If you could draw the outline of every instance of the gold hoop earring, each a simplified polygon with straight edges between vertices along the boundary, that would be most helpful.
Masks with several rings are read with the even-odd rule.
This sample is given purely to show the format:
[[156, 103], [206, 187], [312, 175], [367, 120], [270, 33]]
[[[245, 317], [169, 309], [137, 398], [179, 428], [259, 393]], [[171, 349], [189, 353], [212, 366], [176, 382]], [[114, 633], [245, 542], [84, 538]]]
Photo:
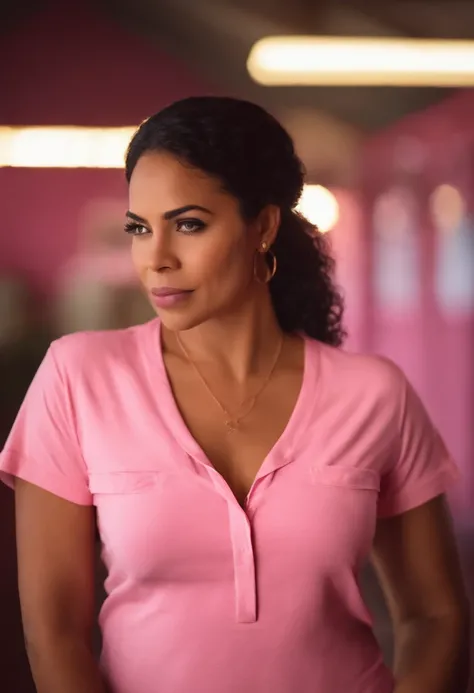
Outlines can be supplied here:
[[[267, 250], [267, 243], [263, 242], [261, 245], [261, 250], [256, 253], [254, 260], [254, 275], [256, 280], [260, 283], [264, 284], [268, 284], [272, 280], [276, 273], [277, 269], [277, 260], [275, 255], [272, 250]], [[258, 256], [262, 254], [265, 255], [269, 255], [271, 260], [271, 267], [267, 262], [265, 258], [266, 273], [264, 279], [260, 278], [258, 270]]]
[[269, 271], [268, 276], [267, 280], [266, 278], [266, 283], [270, 282], [273, 277], [275, 276], [277, 269], [277, 260], [275, 254], [271, 250], [267, 251], [267, 255], [269, 255], [271, 260], [272, 266], [270, 267], [267, 266]]

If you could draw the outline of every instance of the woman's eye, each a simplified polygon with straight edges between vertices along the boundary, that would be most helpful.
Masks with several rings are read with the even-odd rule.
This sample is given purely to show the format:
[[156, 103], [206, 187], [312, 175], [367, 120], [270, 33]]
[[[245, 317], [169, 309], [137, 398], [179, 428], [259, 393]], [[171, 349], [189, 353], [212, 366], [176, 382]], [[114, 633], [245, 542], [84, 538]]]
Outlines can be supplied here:
[[139, 236], [149, 232], [147, 228], [140, 224], [134, 223], [127, 223], [124, 228], [125, 232], [132, 235]]
[[182, 232], [187, 234], [191, 234], [196, 233], [204, 229], [205, 225], [202, 221], [195, 219], [191, 220], [182, 220], [177, 222], [178, 230]]

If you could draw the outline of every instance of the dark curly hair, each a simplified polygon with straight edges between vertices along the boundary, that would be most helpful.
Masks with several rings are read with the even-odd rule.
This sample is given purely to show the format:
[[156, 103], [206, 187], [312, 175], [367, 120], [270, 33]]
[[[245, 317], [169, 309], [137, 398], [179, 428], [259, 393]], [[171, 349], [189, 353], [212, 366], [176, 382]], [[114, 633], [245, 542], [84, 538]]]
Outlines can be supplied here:
[[256, 104], [234, 98], [205, 96], [188, 98], [174, 103], [143, 122], [130, 142], [126, 156], [126, 176], [128, 183], [140, 156], [149, 151], [162, 151], [172, 154], [182, 161], [220, 180], [224, 189], [238, 200], [243, 218], [251, 220], [268, 204], [277, 205], [281, 211], [281, 223], [272, 250], [277, 258], [278, 269], [270, 284], [271, 298], [278, 321], [283, 331], [289, 333], [301, 331], [313, 338], [338, 347], [345, 336], [342, 326], [343, 300], [333, 281], [334, 262], [330, 254], [326, 238], [305, 218], [295, 211], [304, 184], [304, 168], [295, 151], [291, 137], [275, 118]]

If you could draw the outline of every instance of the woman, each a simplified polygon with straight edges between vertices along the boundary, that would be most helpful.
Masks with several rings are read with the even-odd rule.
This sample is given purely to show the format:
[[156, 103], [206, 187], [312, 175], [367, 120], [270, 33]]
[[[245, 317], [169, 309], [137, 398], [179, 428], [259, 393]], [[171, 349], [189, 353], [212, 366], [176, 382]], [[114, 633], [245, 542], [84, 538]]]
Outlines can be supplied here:
[[[396, 367], [383, 359], [342, 352], [342, 301], [331, 281], [332, 262], [316, 229], [294, 211], [303, 186], [302, 167], [287, 133], [271, 116], [255, 105], [234, 99], [208, 97], [179, 101], [143, 123], [130, 144], [125, 165], [131, 200], [125, 230], [131, 237], [134, 265], [159, 319], [127, 330], [69, 335], [53, 343], [30, 389], [2, 456], [3, 479], [16, 486], [19, 580], [24, 627], [30, 661], [39, 693], [173, 693], [447, 693], [462, 690], [465, 637], [465, 597], [443, 495], [457, 471], [413, 390]], [[394, 675], [384, 666], [358, 586], [358, 570], [370, 553], [384, 586], [396, 628], [397, 654]], [[94, 663], [90, 642], [93, 619], [94, 505], [109, 577], [101, 616], [103, 650], [100, 668]]]

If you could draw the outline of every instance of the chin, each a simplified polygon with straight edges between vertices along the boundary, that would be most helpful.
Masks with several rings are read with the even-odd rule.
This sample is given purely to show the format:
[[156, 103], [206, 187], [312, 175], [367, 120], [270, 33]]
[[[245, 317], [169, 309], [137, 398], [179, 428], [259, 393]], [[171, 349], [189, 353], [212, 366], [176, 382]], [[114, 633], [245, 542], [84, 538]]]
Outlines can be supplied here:
[[164, 328], [172, 332], [183, 332], [197, 327], [210, 318], [208, 315], [198, 315], [193, 311], [183, 311], [161, 310], [156, 312]]
[[165, 309], [154, 306], [154, 309], [160, 320], [164, 328], [172, 332], [182, 332], [193, 329], [207, 322], [227, 318], [234, 312], [228, 300], [226, 300], [221, 296], [219, 301], [212, 301], [207, 300], [198, 302], [191, 301], [185, 305], [174, 308], [169, 308]]

